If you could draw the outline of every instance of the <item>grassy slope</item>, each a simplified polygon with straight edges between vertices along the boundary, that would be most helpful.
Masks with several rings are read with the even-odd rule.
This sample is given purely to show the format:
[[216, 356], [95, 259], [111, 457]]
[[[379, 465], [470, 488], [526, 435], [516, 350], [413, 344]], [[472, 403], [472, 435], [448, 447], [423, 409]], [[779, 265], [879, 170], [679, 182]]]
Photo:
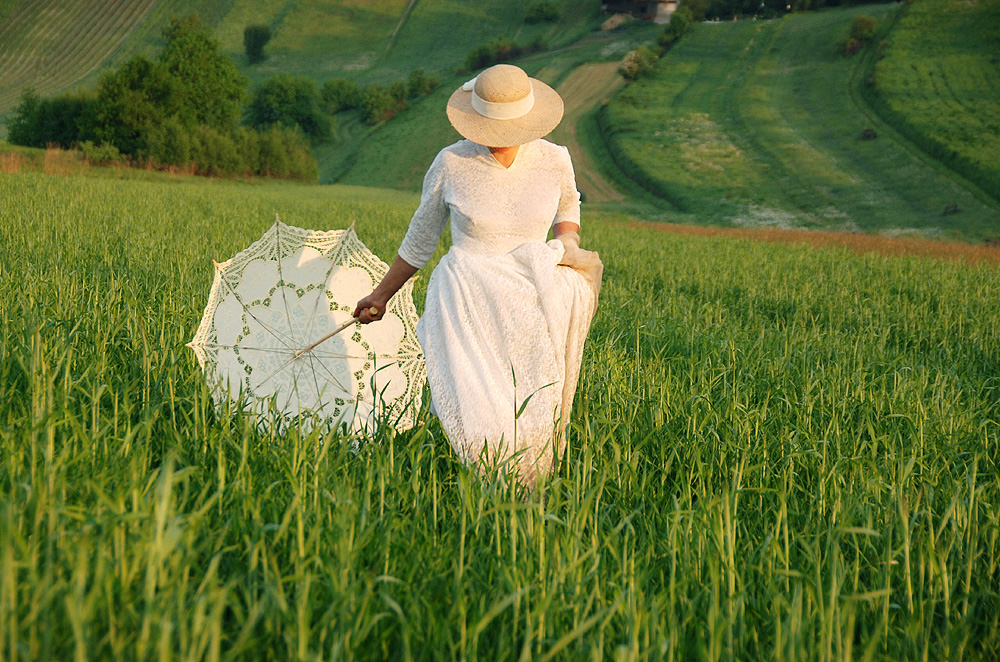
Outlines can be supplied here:
[[[230, 54], [254, 83], [281, 72], [306, 75], [320, 82], [332, 77], [347, 77], [367, 81], [395, 80], [418, 68], [450, 75], [461, 64], [467, 51], [500, 35], [526, 43], [539, 36], [554, 45], [566, 44], [591, 28], [599, 10], [598, 2], [588, 2], [584, 9], [571, 0], [554, 0], [564, 11], [564, 19], [553, 25], [524, 26], [523, 17], [530, 0], [486, 0], [474, 3], [457, 0], [421, 0], [414, 5], [405, 22], [400, 23], [410, 0], [269, 0], [262, 2], [243, 0], [160, 0], [148, 13], [114, 31], [114, 39], [102, 52], [60, 69], [67, 77], [51, 89], [39, 79], [22, 81], [40, 87], [45, 94], [95, 84], [100, 66], [116, 66], [137, 53], [153, 57], [162, 45], [161, 33], [172, 17], [198, 12], [206, 24], [216, 29], [224, 51]], [[0, 8], [12, 16], [27, 8], [29, 18], [15, 36], [26, 43], [12, 42], [17, 48], [11, 57], [19, 57], [20, 49], [51, 51], [47, 39], [73, 47], [86, 46], [87, 31], [79, 31], [79, 21], [65, 24], [75, 28], [53, 36], [31, 28], [52, 19], [32, 14], [45, 9], [40, 5], [7, 1]], [[245, 26], [256, 23], [270, 24], [274, 36], [266, 50], [270, 58], [259, 66], [249, 67], [243, 54], [242, 33]], [[59, 13], [81, 11], [84, 16], [97, 17], [94, 0], [70, 0], [58, 3]], [[0, 113], [10, 110], [8, 104], [0, 106]], [[399, 27], [397, 36], [390, 45], [390, 38]]]
[[997, 604], [1000, 462], [996, 375], [1000, 369], [997, 269], [727, 239], [664, 235], [624, 217], [587, 213], [588, 239], [607, 261], [605, 289], [586, 351], [568, 456], [542, 498], [519, 502], [501, 483], [479, 481], [457, 462], [433, 419], [416, 431], [351, 450], [336, 439], [259, 433], [242, 417], [216, 414], [186, 342], [194, 332], [212, 280], [211, 259], [224, 259], [260, 235], [278, 212], [289, 223], [330, 229], [356, 221], [359, 234], [383, 259], [392, 256], [416, 199], [412, 194], [352, 188], [187, 180], [179, 182], [60, 178], [25, 174], [0, 177], [0, 200], [17, 212], [0, 223], [0, 648], [24, 658], [181, 659], [355, 659], [459, 658], [634, 659], [992, 659], [1000, 650]]
[[[419, 190], [424, 172], [439, 149], [461, 138], [448, 123], [444, 110], [447, 100], [455, 89], [467, 80], [468, 74], [443, 79], [440, 87], [386, 124], [364, 137], [354, 149], [349, 144], [350, 158], [341, 171], [329, 166], [321, 176], [321, 180], [408, 190]], [[518, 62], [528, 73], [558, 88], [581, 66], [620, 59], [629, 48], [653, 37], [654, 30], [645, 25], [625, 35], [591, 35], [569, 46], [552, 52], [524, 58]], [[581, 98], [578, 103], [569, 109], [570, 121], [576, 117], [579, 103], [588, 107], [592, 100]], [[340, 165], [344, 154], [331, 154], [320, 162]], [[582, 154], [575, 154], [574, 158], [584, 162], [587, 158]], [[339, 150], [338, 146], [332, 146], [331, 151]], [[560, 139], [557, 132], [553, 138]]]
[[[864, 11], [886, 19], [896, 9], [887, 5], [793, 15], [772, 23], [752, 22], [699, 26], [661, 61], [652, 77], [626, 89], [614, 101], [607, 116], [612, 149], [637, 178], [701, 222], [758, 225], [766, 224], [886, 231], [913, 228], [934, 233], [938, 227], [973, 240], [995, 232], [998, 205], [980, 200], [906, 143], [895, 140], [893, 132], [873, 116], [855, 94], [865, 60], [842, 58], [841, 51], [851, 17]], [[875, 127], [882, 137], [871, 142], [857, 139], [865, 127]], [[958, 203], [964, 212], [945, 218], [941, 213], [949, 203]]]
[[945, 3], [918, 2], [908, 7], [889, 38], [884, 57], [875, 67], [872, 95], [876, 107], [886, 118], [929, 153], [980, 185], [996, 199], [1000, 199], [1000, 56], [1000, 0], [986, 0], [975, 3], [953, 0]]
[[137, 2], [85, 0], [67, 2], [39, 1], [6, 6], [0, 29], [0, 114], [15, 107], [24, 88], [33, 87], [39, 94], [50, 95], [72, 87], [98, 70], [102, 65], [146, 18], [155, 4], [154, 0], [141, 0]]

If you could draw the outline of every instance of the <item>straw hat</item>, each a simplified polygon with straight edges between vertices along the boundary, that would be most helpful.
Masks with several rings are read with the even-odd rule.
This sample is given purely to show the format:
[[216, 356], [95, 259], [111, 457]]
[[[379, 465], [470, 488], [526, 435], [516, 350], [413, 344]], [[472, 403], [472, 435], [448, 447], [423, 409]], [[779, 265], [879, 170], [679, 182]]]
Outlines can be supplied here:
[[493, 147], [507, 147], [523, 144], [547, 135], [562, 119], [564, 104], [557, 92], [543, 82], [527, 76], [523, 70], [513, 65], [499, 64], [485, 70], [454, 92], [447, 103], [447, 114], [450, 122], [461, 135], [478, 144]]

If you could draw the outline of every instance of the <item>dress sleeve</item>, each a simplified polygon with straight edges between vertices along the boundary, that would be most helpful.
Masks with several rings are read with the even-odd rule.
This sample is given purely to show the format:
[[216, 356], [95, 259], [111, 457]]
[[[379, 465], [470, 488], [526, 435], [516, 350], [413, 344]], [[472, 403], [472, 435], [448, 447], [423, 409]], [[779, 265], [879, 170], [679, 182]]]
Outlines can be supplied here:
[[449, 216], [448, 206], [444, 199], [444, 161], [443, 152], [438, 154], [425, 175], [420, 203], [410, 222], [408, 230], [397, 252], [401, 258], [413, 267], [422, 268], [432, 257]]
[[567, 148], [561, 147], [559, 176], [560, 186], [560, 200], [553, 223], [568, 222], [580, 225], [580, 206], [581, 198], [576, 186], [575, 175], [570, 155]]

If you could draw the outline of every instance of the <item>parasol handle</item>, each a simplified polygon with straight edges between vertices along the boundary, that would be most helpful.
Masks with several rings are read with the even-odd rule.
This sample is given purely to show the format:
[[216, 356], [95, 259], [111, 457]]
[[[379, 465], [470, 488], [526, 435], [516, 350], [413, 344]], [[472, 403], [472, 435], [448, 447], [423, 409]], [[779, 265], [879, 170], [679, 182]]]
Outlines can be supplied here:
[[[359, 321], [360, 317], [353, 317], [340, 325], [331, 332], [303, 349], [296, 352], [293, 358], [297, 358], [313, 349], [322, 343], [343, 331], [345, 329]], [[377, 307], [371, 307], [368, 311], [372, 316], [379, 314]]]

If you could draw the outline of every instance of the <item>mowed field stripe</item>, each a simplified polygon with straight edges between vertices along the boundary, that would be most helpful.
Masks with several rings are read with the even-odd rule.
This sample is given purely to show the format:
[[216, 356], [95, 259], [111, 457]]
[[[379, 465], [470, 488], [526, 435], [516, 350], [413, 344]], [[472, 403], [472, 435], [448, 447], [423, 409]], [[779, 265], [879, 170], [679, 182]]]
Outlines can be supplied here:
[[[8, 111], [16, 105], [24, 87], [32, 87], [42, 96], [59, 92], [94, 72], [110, 57], [156, 5], [157, 0], [101, 2], [97, 0], [79, 0], [69, 3], [54, 1], [23, 4], [0, 31], [0, 42], [9, 45], [0, 49], [0, 113]], [[29, 23], [34, 24], [21, 39], [13, 38]]]

